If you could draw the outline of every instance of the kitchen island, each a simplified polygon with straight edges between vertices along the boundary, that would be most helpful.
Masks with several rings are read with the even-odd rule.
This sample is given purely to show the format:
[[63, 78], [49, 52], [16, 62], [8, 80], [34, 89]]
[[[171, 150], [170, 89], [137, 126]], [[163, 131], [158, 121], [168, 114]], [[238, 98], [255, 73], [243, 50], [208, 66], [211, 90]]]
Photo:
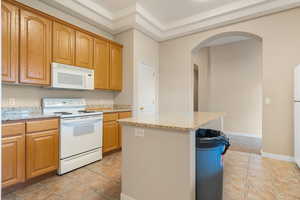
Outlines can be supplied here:
[[210, 128], [218, 130], [222, 130], [224, 113], [198, 112], [192, 113], [175, 113], [147, 115], [139, 115], [135, 117], [119, 120], [119, 122], [122, 126], [122, 186], [121, 200], [195, 200], [195, 187], [196, 183], [195, 178], [195, 150], [196, 152], [195, 133], [198, 128]]

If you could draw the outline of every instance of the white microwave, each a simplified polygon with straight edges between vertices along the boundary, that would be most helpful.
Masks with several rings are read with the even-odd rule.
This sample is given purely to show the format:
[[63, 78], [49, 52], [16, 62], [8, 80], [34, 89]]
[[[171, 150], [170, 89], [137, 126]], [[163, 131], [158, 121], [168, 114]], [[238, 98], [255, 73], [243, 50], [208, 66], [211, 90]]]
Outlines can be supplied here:
[[55, 88], [73, 89], [84, 90], [93, 90], [94, 88], [94, 70], [89, 69], [80, 67], [57, 63], [52, 63], [52, 87]]

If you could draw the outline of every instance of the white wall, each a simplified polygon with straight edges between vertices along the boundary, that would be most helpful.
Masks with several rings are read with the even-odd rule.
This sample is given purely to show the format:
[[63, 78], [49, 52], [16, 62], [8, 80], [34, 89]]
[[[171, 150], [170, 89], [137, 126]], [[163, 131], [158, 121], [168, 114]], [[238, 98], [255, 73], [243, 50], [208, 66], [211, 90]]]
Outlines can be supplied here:
[[44, 3], [38, 0], [17, 0], [17, 1], [26, 5], [30, 7], [34, 8], [52, 16], [56, 17], [67, 22], [75, 25], [83, 29], [87, 30], [96, 34], [101, 35], [109, 39], [113, 39], [113, 35], [92, 25], [81, 20], [80, 19], [61, 11], [55, 8], [51, 7]]
[[191, 51], [201, 43], [214, 36], [231, 32], [248, 33], [256, 36], [262, 38], [263, 44], [262, 55], [263, 53], [263, 98], [270, 98], [271, 103], [263, 105], [263, 128], [262, 132], [263, 138], [263, 151], [269, 153], [293, 156], [294, 152], [293, 113], [293, 75], [295, 66], [300, 63], [300, 39], [299, 41], [300, 29], [299, 23], [300, 15], [300, 7], [283, 12], [281, 12], [234, 24], [171, 40], [160, 43], [160, 93], [159, 104], [162, 111], [180, 110], [186, 112], [192, 112], [193, 108], [193, 83], [191, 61]]
[[224, 131], [257, 135], [261, 135], [262, 123], [262, 48], [261, 41], [251, 39], [218, 46], [209, 47], [210, 72], [209, 103], [209, 111], [214, 112], [226, 112], [226, 117], [224, 121]]
[[[2, 107], [13, 107], [17, 106], [18, 107], [22, 106], [29, 107], [36, 107], [41, 106], [41, 99], [44, 97], [82, 97], [86, 99], [87, 103], [92, 105], [99, 104], [114, 104], [113, 97], [113, 92], [109, 91], [97, 91], [99, 90], [91, 91], [84, 91], [68, 90], [50, 89], [32, 86], [9, 85], [2, 84]], [[9, 106], [9, 98], [16, 98], [16, 104], [13, 106]]]

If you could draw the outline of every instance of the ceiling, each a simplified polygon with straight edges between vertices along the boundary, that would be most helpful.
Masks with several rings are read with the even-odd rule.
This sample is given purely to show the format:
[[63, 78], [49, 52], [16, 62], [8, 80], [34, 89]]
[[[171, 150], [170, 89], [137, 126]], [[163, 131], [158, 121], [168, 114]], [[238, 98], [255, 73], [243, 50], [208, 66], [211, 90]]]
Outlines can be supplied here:
[[167, 23], [171, 22], [185, 18], [190, 17], [194, 15], [203, 13], [208, 11], [228, 4], [233, 2], [242, 1], [240, 0], [174, 0], [170, 1], [162, 0], [139, 0], [140, 5], [142, 6], [151, 13], [159, 20], [163, 23]]
[[232, 23], [257, 17], [295, 7], [300, 6], [300, 0], [83, 0], [70, 0], [66, 1], [56, 0], [37, 0], [56, 8], [72, 15], [112, 34], [117, 34], [129, 29], [134, 28], [141, 31], [158, 41], [162, 41], [214, 28]]
[[112, 12], [118, 11], [125, 8], [129, 7], [133, 5], [138, 1], [136, 0], [91, 0], [94, 2], [104, 7]]

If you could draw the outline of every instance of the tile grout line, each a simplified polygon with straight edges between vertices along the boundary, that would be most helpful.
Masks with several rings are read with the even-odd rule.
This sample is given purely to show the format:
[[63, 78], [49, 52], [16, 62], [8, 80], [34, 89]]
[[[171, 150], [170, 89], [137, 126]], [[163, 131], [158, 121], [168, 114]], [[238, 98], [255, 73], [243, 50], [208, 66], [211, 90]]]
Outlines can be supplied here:
[[246, 180], [245, 185], [246, 183], [246, 188], [244, 196], [244, 200], [247, 200], [249, 189], [248, 180], [250, 165], [251, 157], [252, 153], [249, 154], [247, 169], [246, 178], [245, 182]]

